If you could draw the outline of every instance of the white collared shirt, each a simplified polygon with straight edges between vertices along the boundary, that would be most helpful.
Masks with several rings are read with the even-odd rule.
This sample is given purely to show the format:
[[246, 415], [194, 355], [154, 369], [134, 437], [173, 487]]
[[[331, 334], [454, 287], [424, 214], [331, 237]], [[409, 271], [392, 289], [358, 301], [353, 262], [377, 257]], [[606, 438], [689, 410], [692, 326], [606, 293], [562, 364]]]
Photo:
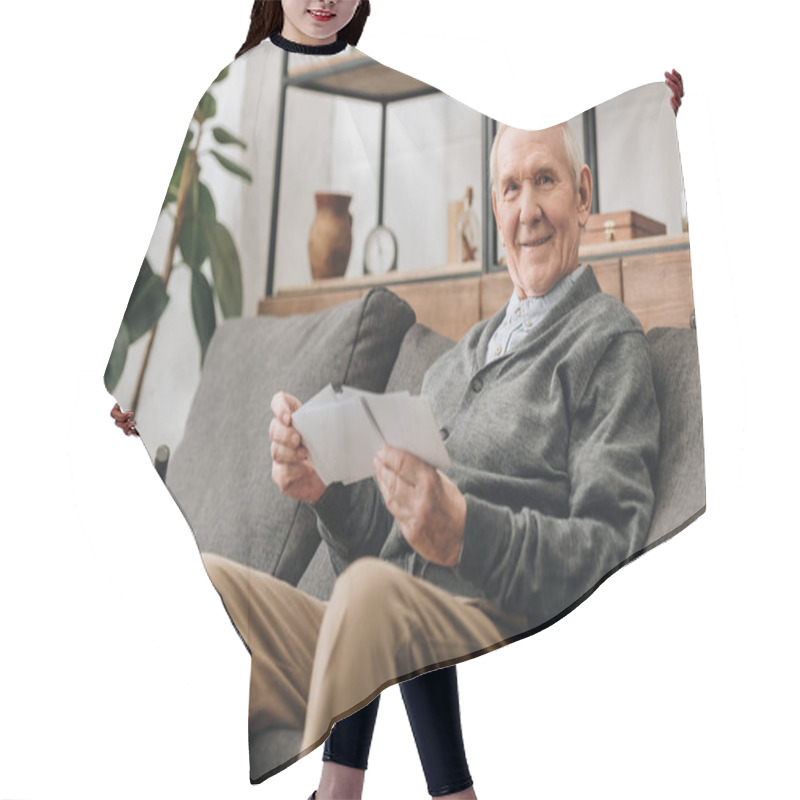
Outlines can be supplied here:
[[544, 296], [519, 299], [515, 288], [508, 303], [505, 317], [492, 336], [487, 349], [486, 365], [516, 349], [524, 338], [568, 292], [584, 270], [584, 265], [580, 265], [577, 269], [564, 277]]

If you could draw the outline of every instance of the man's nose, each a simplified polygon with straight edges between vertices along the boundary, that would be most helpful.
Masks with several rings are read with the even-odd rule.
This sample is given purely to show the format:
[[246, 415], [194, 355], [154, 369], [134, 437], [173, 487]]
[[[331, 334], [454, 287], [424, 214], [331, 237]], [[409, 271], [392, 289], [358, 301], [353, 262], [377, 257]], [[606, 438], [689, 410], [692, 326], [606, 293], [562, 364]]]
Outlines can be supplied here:
[[520, 213], [520, 220], [522, 224], [528, 225], [532, 225], [541, 220], [543, 213], [539, 201], [538, 193], [535, 186], [528, 182], [523, 185], [521, 196]]

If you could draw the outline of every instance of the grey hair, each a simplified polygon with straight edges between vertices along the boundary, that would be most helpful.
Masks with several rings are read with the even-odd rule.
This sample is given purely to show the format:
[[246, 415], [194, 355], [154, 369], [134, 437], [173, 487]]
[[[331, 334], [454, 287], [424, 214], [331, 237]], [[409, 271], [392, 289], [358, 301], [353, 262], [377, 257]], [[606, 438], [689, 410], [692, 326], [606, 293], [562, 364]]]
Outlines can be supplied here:
[[[576, 192], [579, 188], [581, 171], [584, 164], [577, 141], [568, 123], [564, 122], [556, 126], [561, 128], [567, 160], [572, 176], [573, 186]], [[496, 133], [490, 153], [490, 178], [492, 187], [496, 189], [497, 173], [497, 163], [499, 143], [503, 133], [512, 126], [500, 124]]]

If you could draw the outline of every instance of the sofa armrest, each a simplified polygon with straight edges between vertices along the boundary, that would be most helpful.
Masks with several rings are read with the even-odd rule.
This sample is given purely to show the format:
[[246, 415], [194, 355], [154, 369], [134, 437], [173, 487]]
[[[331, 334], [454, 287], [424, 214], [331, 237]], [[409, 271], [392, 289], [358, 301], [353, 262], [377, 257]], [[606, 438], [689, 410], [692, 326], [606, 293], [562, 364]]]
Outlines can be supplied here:
[[648, 332], [647, 337], [650, 344], [655, 388], [661, 417], [660, 450], [655, 490], [656, 502], [647, 543], [649, 547], [675, 534], [704, 511], [706, 502], [702, 412], [696, 330], [688, 328], [655, 328]]

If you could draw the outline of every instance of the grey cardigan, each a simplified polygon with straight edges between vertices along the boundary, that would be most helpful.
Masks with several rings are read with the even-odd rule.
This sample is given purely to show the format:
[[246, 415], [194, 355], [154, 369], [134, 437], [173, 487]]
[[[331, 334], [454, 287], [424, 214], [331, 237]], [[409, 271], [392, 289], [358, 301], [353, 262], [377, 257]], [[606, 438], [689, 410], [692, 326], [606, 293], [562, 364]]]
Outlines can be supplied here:
[[513, 615], [520, 630], [506, 630], [508, 636], [543, 625], [570, 608], [617, 567], [643, 549], [653, 507], [653, 479], [658, 456], [659, 417], [646, 338], [637, 319], [615, 299], [602, 293], [591, 268], [586, 269], [566, 296], [548, 314], [517, 350], [485, 366], [487, 344], [506, 310], [474, 326], [456, 346], [437, 360], [427, 371], [421, 392], [429, 397], [454, 465], [447, 473], [467, 498], [464, 546], [457, 568], [445, 568], [429, 563], [410, 548], [385, 506], [373, 480], [330, 486], [315, 505], [321, 535], [331, 549], [337, 567], [362, 555], [377, 555], [457, 595], [481, 598], [503, 615]]

